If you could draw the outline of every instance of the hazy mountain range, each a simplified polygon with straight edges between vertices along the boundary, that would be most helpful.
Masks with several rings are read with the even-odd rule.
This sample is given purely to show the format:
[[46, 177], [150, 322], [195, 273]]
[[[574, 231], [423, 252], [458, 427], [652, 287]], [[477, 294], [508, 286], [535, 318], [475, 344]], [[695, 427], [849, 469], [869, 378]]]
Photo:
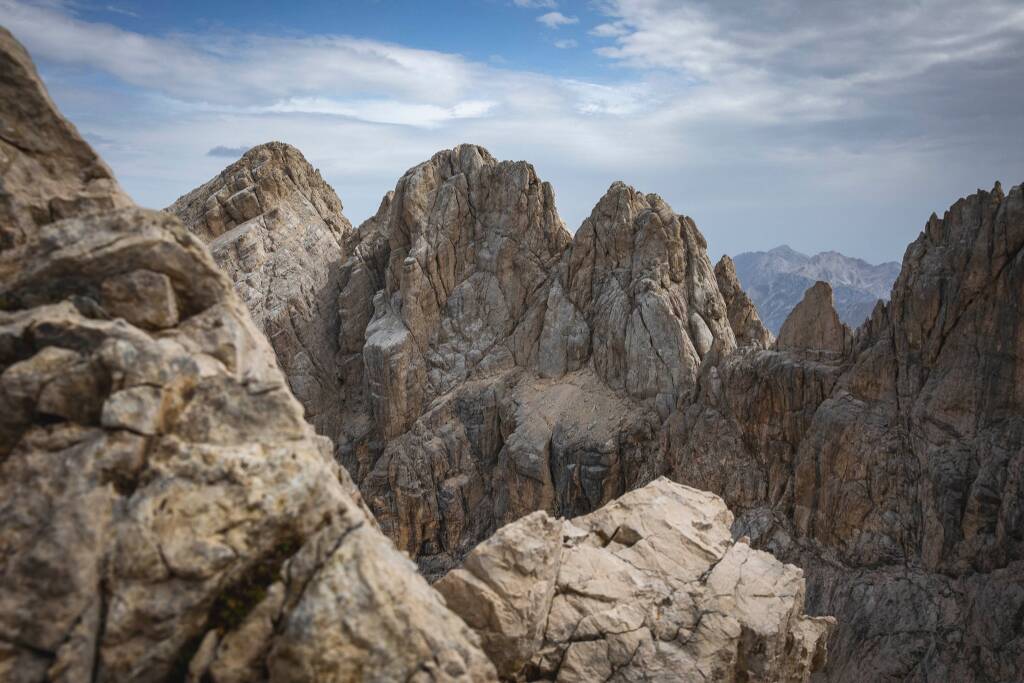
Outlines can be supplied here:
[[785, 245], [766, 251], [745, 252], [734, 256], [734, 262], [740, 283], [755, 304], [765, 325], [776, 335], [790, 312], [803, 297], [806, 290], [818, 280], [826, 281], [833, 286], [836, 310], [843, 321], [854, 328], [860, 325], [870, 314], [878, 299], [888, 300], [892, 286], [900, 271], [900, 262], [891, 261], [876, 265], [832, 251], [822, 252], [812, 256], [801, 253]]

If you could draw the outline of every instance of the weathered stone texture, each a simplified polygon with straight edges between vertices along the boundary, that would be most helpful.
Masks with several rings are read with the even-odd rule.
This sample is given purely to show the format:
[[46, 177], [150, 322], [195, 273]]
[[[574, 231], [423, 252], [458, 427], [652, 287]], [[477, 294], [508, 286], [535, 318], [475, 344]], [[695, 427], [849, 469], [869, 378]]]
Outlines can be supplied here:
[[[18, 217], [22, 208], [60, 203], [61, 219], [19, 224], [17, 236], [0, 246], [0, 679], [13, 681], [312, 680], [492, 680], [495, 672], [472, 633], [377, 529], [347, 474], [331, 458], [330, 445], [306, 424], [266, 341], [204, 246], [171, 215], [133, 208], [99, 212], [95, 202], [68, 205], [58, 201], [81, 191], [81, 175], [54, 176], [23, 195], [16, 181], [23, 170], [46, 166], [62, 147], [18, 146], [0, 181]], [[69, 132], [30, 70], [16, 106], [4, 98], [3, 130], [29, 130], [36, 123], [23, 118], [34, 112], [57, 131]], [[21, 49], [4, 33], [0, 62], [27, 61]], [[96, 159], [80, 140], [69, 143], [68, 159]]]
[[1019, 185], [1005, 194], [999, 185], [956, 202], [941, 220], [933, 215], [921, 236], [909, 247], [889, 305], [878, 305], [871, 319], [852, 337], [843, 353], [808, 354], [830, 337], [811, 327], [815, 339], [791, 351], [738, 353], [704, 374], [695, 400], [668, 422], [668, 456], [675, 479], [720, 493], [739, 515], [736, 530], [785, 560], [799, 563], [808, 572], [808, 610], [836, 615], [840, 623], [832, 642], [827, 681], [930, 679], [1002, 681], [1024, 672], [1024, 628], [1014, 621], [1023, 608], [1021, 468], [1024, 464], [1024, 396], [1021, 392], [1024, 272], [1024, 192]]
[[729, 256], [723, 255], [715, 267], [715, 275], [718, 288], [726, 305], [728, 319], [738, 346], [753, 346], [759, 348], [770, 348], [774, 342], [774, 337], [763, 323], [754, 304], [740, 286], [734, 263]]
[[3, 180], [0, 190], [0, 250], [23, 243], [37, 226], [74, 215], [128, 206], [132, 203], [120, 187], [107, 166], [81, 137], [73, 125], [57, 112], [28, 54], [6, 29], [0, 26], [0, 170]]
[[179, 199], [167, 210], [181, 218], [188, 228], [206, 242], [216, 262], [227, 274], [258, 327], [268, 338], [292, 390], [305, 409], [306, 417], [321, 434], [334, 438], [341, 430], [339, 399], [344, 390], [338, 376], [340, 267], [352, 230], [336, 194], [297, 149], [285, 144], [273, 142], [255, 147], [212, 180]]
[[730, 537], [732, 516], [719, 497], [660, 479], [580, 518], [560, 522], [539, 511], [505, 527], [471, 552], [465, 563], [435, 584], [453, 609], [477, 631], [503, 678], [516, 680], [605, 681], [805, 681], [825, 663], [827, 638], [835, 622], [829, 617], [805, 617], [803, 572]]

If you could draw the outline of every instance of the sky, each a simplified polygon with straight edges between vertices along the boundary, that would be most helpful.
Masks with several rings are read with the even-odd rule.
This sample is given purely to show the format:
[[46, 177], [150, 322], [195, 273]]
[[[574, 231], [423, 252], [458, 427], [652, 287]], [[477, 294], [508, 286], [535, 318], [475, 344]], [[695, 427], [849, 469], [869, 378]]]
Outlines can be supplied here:
[[369, 217], [403, 172], [436, 152], [463, 142], [481, 144], [499, 159], [528, 160], [554, 188], [559, 213], [572, 233], [616, 179], [665, 198], [676, 212], [692, 217], [706, 237], [712, 257], [787, 244], [807, 254], [832, 249], [873, 262], [899, 259], [933, 211], [940, 214], [957, 199], [1001, 180], [1006, 188], [1024, 182], [1024, 0], [762, 0], [688, 0], [266, 1], [0, 0], [0, 21], [30, 50], [55, 102], [112, 167], [126, 190], [142, 205], [160, 208], [209, 179], [253, 145], [277, 139], [297, 146], [336, 190], [353, 225]]

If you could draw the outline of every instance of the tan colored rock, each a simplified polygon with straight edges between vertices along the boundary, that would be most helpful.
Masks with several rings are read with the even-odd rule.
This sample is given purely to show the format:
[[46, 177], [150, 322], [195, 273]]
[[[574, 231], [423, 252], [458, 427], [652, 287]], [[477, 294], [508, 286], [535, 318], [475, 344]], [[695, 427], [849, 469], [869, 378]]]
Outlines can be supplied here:
[[831, 286], [827, 282], [819, 281], [805, 292], [804, 297], [786, 319], [781, 328], [777, 342], [779, 350], [821, 352], [842, 354], [848, 350], [852, 340], [852, 335], [849, 329], [840, 319], [834, 308]]
[[568, 298], [583, 315], [592, 331], [591, 344], [593, 367], [601, 378], [612, 387], [642, 399], [653, 399], [662, 418], [674, 408], [676, 399], [695, 385], [699, 366], [713, 349], [724, 355], [735, 348], [735, 339], [727, 318], [726, 305], [719, 292], [703, 238], [690, 218], [677, 215], [658, 195], [645, 195], [620, 182], [613, 184], [575, 235], [565, 281]]
[[342, 431], [338, 397], [344, 393], [336, 368], [339, 351], [338, 328], [339, 271], [352, 230], [336, 194], [297, 149], [283, 143], [273, 142], [254, 147], [213, 179], [184, 196], [166, 210], [180, 217], [189, 229], [207, 243], [215, 260], [230, 278], [257, 325], [269, 339], [292, 391], [304, 406], [306, 417], [320, 433], [335, 439]]
[[1005, 194], [999, 185], [956, 202], [941, 219], [934, 215], [909, 249], [889, 305], [879, 304], [844, 354], [758, 351], [734, 354], [702, 376], [698, 395], [666, 423], [665, 440], [673, 479], [720, 493], [739, 517], [734, 530], [807, 571], [809, 612], [835, 614], [839, 621], [823, 678], [830, 681], [901, 680], [918, 677], [946, 680], [1013, 680], [1024, 667], [1024, 629], [1014, 620], [1024, 607], [1024, 593], [1019, 580], [1024, 562], [1021, 543], [1021, 482], [1016, 473], [1024, 457], [1024, 395], [1018, 390], [1024, 327], [1019, 305], [1024, 269], [1024, 190], [1018, 185]]
[[170, 279], [165, 275], [149, 270], [141, 269], [105, 280], [101, 288], [101, 305], [107, 313], [114, 317], [122, 317], [137, 327], [152, 329], [172, 327], [178, 323], [177, 299]]
[[764, 349], [770, 348], [774, 342], [774, 337], [763, 323], [754, 304], [740, 285], [734, 263], [728, 255], [723, 255], [716, 265], [714, 270], [717, 284], [726, 306], [729, 323], [735, 335], [737, 346], [751, 346]]
[[131, 205], [130, 200], [121, 189], [109, 169], [80, 136], [74, 126], [57, 112], [27, 53], [5, 28], [0, 28], [0, 168], [0, 251], [20, 244], [40, 225], [71, 216]]
[[[408, 675], [424, 667], [442, 679], [485, 677], [490, 666], [413, 568], [382, 538], [352, 496], [346, 475], [330, 460], [328, 445], [313, 435], [283, 382], [270, 351], [203, 250], [173, 219], [153, 212], [130, 211], [62, 221], [40, 228], [35, 239], [0, 255], [0, 271], [14, 274], [0, 291], [6, 310], [0, 314], [1, 347], [29, 359], [48, 354], [29, 375], [41, 378], [38, 392], [25, 384], [25, 362], [2, 358], [0, 401], [22, 405], [20, 420], [4, 420], [4, 443], [12, 445], [1, 464], [4, 527], [0, 630], [25, 647], [15, 657], [26, 666], [42, 665], [54, 679], [78, 680], [95, 667], [109, 680], [137, 680], [188, 665], [200, 638], [212, 629], [228, 638], [276, 581], [283, 584], [288, 601], [274, 613], [278, 627], [258, 648], [262, 666], [304, 672], [328, 681], [356, 665], [385, 679]], [[181, 298], [187, 319], [157, 336], [123, 322], [89, 319], [65, 299], [91, 281], [99, 289], [112, 270], [159, 267], [143, 257], [159, 254]], [[37, 421], [31, 400], [46, 397], [47, 367], [64, 368], [86, 366], [80, 375], [99, 378], [79, 400], [103, 404], [57, 422]], [[74, 284], [49, 275], [58, 264], [78, 263], [81, 276]], [[322, 618], [313, 634], [311, 622], [290, 615], [313, 599]], [[210, 670], [230, 669], [237, 646], [221, 658], [216, 650]], [[403, 606], [382, 624], [377, 612], [395, 600]], [[384, 657], [360, 644], [369, 641], [403, 655]], [[329, 583], [333, 575], [351, 573], [357, 563], [364, 569], [340, 582]], [[55, 356], [50, 349], [70, 347], [75, 354]], [[386, 633], [406, 633], [388, 646]], [[304, 644], [297, 652], [288, 645], [294, 638]], [[408, 634], [421, 632], [424, 640], [410, 642]]]
[[[331, 459], [329, 443], [307, 426], [267, 343], [203, 245], [169, 214], [130, 208], [40, 223], [0, 250], [0, 678], [19, 681], [290, 680], [492, 680], [495, 674], [476, 637], [376, 529], [346, 473]], [[173, 300], [180, 319], [151, 325], [152, 283]], [[3, 110], [3, 130], [26, 130], [31, 123], [15, 118], [10, 108]], [[24, 52], [10, 41], [0, 44], [0, 61], [22, 58]], [[122, 314], [113, 320], [99, 304], [106, 293]], [[38, 194], [12, 198], [15, 207], [52, 199]], [[23, 166], [46, 163], [49, 147]], [[59, 115], [42, 111], [44, 124]]]
[[555, 590], [555, 580], [562, 556], [562, 524], [542, 511], [538, 511], [500, 529], [466, 559], [463, 566], [454, 570], [433, 585], [444, 596], [450, 609], [461, 615], [480, 636], [484, 648], [496, 665], [499, 675], [510, 678], [523, 670], [544, 642], [545, 616], [549, 611]]
[[[835, 623], [832, 618], [803, 615], [804, 585], [803, 572], [741, 542], [733, 544], [730, 534], [732, 516], [719, 497], [660, 479], [645, 487], [631, 492], [591, 514], [564, 523], [538, 512], [507, 526], [475, 549], [462, 568], [454, 570], [436, 584], [452, 608], [481, 634], [485, 649], [499, 665], [499, 673], [509, 680], [610, 681], [652, 680], [805, 681], [825, 664], [826, 640]], [[542, 632], [521, 637], [528, 624], [543, 624]]]

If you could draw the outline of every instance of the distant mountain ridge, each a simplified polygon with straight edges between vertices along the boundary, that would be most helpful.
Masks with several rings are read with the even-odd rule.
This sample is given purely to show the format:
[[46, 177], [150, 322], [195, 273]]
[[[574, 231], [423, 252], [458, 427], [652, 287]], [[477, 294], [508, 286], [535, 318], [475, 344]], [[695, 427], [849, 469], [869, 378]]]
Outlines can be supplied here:
[[786, 244], [767, 251], [745, 252], [733, 257], [738, 278], [741, 285], [756, 306], [765, 325], [777, 336], [785, 319], [802, 298], [806, 290], [819, 280], [827, 282], [833, 286], [837, 313], [844, 322], [855, 328], [869, 317], [878, 299], [888, 300], [892, 286], [900, 272], [900, 262], [892, 261], [874, 265], [861, 259], [849, 257], [835, 251], [827, 251], [811, 256], [798, 252]]

